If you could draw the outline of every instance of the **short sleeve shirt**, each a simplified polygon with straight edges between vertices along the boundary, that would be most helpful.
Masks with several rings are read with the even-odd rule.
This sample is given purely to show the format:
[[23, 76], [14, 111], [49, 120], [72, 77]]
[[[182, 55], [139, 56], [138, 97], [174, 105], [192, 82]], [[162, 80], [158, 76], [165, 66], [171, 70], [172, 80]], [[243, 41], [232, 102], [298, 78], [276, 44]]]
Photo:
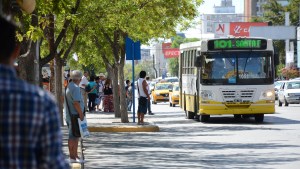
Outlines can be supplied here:
[[86, 85], [88, 84], [88, 81], [86, 77], [84, 76], [83, 76], [79, 85], [81, 89], [82, 88], [85, 88], [85, 86], [83, 86], [83, 84]]
[[[88, 85], [89, 85], [91, 89], [95, 87], [97, 85], [96, 82], [92, 81], [93, 82], [89, 82]], [[89, 93], [92, 93], [97, 94], [97, 89], [95, 88], [94, 90]]]
[[[74, 83], [75, 82], [70, 82], [68, 86], [66, 91], [66, 95], [65, 106], [64, 105], [66, 112], [66, 119], [68, 120], [70, 119], [69, 112], [73, 114], [78, 114], [78, 113], [75, 108], [73, 104], [76, 100], [77, 101], [81, 104], [80, 105], [82, 112], [84, 109], [84, 104], [81, 92], [79, 86]], [[68, 101], [68, 106], [66, 105], [66, 101]]]

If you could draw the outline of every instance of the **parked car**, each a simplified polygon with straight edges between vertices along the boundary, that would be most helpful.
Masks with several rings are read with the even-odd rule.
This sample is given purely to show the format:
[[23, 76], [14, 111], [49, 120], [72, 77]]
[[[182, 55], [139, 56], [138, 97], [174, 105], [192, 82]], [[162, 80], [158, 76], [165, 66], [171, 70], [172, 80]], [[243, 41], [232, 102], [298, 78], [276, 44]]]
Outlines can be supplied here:
[[176, 104], [179, 104], [179, 83], [177, 82], [173, 84], [173, 88], [171, 92], [169, 92], [169, 99], [170, 107], [173, 107], [171, 106], [175, 107]]
[[173, 86], [173, 84], [168, 82], [164, 82], [166, 83], [159, 83], [155, 84], [154, 90], [153, 90], [151, 94], [152, 96], [152, 104], [157, 104], [157, 102], [168, 102], [169, 100], [169, 91], [172, 90]]
[[278, 91], [278, 100], [279, 106], [282, 106], [283, 102], [285, 106], [288, 106], [290, 104], [300, 104], [300, 80], [289, 80], [291, 81], [286, 81], [283, 83]]
[[280, 80], [282, 81], [278, 81], [274, 82], [275, 97], [275, 100], [279, 99], [278, 98], [278, 91], [284, 82], [286, 82], [286, 80]]

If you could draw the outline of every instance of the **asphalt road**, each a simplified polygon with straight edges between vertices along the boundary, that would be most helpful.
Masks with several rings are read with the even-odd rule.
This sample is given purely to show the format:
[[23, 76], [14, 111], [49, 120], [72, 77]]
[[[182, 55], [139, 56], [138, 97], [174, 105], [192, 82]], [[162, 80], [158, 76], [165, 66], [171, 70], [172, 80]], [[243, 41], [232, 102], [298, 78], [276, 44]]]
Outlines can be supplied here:
[[160, 103], [156, 105], [152, 105], [154, 116], [146, 115], [146, 120], [154, 122], [160, 127], [160, 132], [146, 133], [91, 133], [91, 137], [85, 140], [86, 149], [85, 154], [86, 159], [85, 168], [90, 169], [109, 169], [115, 168], [134, 169], [151, 168], [155, 169], [166, 168], [182, 169], [180, 168], [215, 168], [220, 169], [245, 168], [251, 169], [255, 168], [262, 169], [300, 169], [300, 105], [291, 105], [288, 107], [280, 107], [276, 106], [276, 114], [265, 116], [264, 123], [260, 124], [255, 123], [254, 119], [246, 119], [234, 120], [233, 116], [212, 116], [209, 123], [203, 123], [192, 120], [185, 119], [184, 112], [178, 107], [169, 107], [169, 103]]

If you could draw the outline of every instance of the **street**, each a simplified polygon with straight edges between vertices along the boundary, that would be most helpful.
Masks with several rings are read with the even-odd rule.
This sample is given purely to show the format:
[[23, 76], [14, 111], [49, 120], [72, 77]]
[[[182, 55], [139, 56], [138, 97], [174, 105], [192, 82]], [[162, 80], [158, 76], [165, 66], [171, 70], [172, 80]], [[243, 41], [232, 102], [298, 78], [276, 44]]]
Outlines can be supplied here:
[[[147, 115], [146, 120], [154, 122], [160, 127], [160, 132], [140, 133], [91, 133], [90, 137], [84, 141], [86, 146], [85, 157], [86, 159], [85, 168], [89, 169], [110, 168], [125, 168], [129, 169], [138, 168], [220, 168], [250, 168], [283, 169], [287, 168], [292, 169], [297, 169], [300, 165], [300, 105], [291, 105], [288, 107], [278, 107], [276, 104], [276, 114], [270, 115], [265, 115], [265, 120], [263, 124], [256, 124], [253, 118], [247, 119], [234, 120], [233, 116], [211, 116], [209, 123], [203, 123], [192, 120], [185, 119], [184, 113], [176, 104], [176, 107], [169, 107], [169, 103], [159, 103], [156, 105], [151, 105], [155, 115], [151, 116]], [[64, 135], [64, 145], [67, 139]]]

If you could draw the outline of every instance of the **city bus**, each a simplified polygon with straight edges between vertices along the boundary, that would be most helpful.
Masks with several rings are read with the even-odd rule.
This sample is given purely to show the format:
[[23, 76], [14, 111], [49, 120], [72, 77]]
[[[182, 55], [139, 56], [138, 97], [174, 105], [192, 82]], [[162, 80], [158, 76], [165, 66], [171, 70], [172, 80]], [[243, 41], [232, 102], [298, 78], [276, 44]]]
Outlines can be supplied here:
[[273, 114], [275, 111], [275, 96], [273, 83], [274, 83], [275, 70], [274, 68], [278, 61], [278, 59], [275, 55], [273, 43], [271, 39], [257, 38], [232, 38], [224, 38], [204, 40], [195, 42], [186, 43], [180, 45], [179, 67], [179, 75], [180, 97], [179, 105], [185, 112], [187, 118], [191, 120], [195, 118], [202, 122], [207, 122], [212, 115], [233, 115], [234, 118], [247, 118], [254, 117], [256, 122], [263, 122], [264, 118], [264, 114]]

